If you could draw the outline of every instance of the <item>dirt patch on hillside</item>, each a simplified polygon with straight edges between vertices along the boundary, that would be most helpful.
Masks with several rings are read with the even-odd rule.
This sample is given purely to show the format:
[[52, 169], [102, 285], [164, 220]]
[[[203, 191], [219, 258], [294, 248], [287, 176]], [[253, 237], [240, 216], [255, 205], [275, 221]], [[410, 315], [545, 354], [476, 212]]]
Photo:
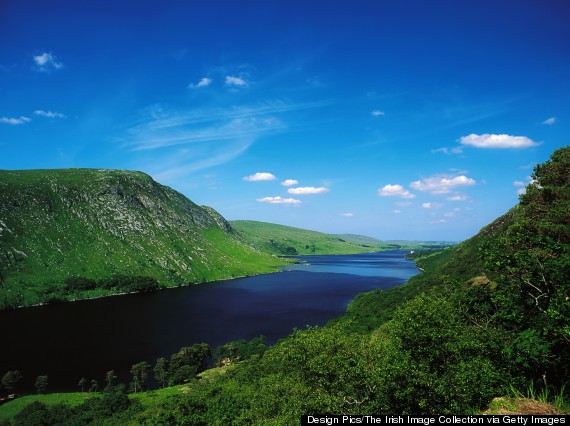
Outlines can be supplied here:
[[483, 414], [514, 415], [551, 415], [562, 414], [552, 404], [546, 403], [531, 399], [525, 398], [508, 398], [501, 397], [497, 398], [494, 398], [490, 405], [489, 409], [482, 413]]

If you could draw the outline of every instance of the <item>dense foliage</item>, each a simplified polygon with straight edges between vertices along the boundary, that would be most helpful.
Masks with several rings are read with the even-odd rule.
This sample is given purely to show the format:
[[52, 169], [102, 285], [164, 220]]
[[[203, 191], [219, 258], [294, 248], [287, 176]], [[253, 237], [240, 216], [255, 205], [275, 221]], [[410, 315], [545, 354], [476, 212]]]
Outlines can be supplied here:
[[[536, 167], [531, 184], [517, 207], [485, 228], [476, 236], [455, 247], [416, 259], [425, 272], [411, 279], [406, 285], [386, 291], [374, 291], [357, 297], [345, 315], [325, 326], [298, 330], [265, 351], [257, 342], [232, 342], [214, 351], [220, 366], [225, 358], [235, 363], [230, 367], [219, 367], [222, 372], [210, 379], [186, 381], [187, 392], [138, 409], [130, 408], [130, 424], [164, 425], [175, 424], [252, 424], [267, 425], [298, 424], [300, 416], [307, 413], [334, 414], [462, 414], [486, 407], [494, 396], [504, 395], [510, 387], [541, 386], [562, 390], [567, 382], [570, 362], [570, 270], [570, 151], [570, 147], [557, 150], [548, 162]], [[166, 360], [156, 364], [157, 380], [167, 382], [178, 357], [173, 355], [169, 366]], [[72, 424], [89, 424], [94, 408], [85, 405], [86, 415], [78, 408]], [[27, 410], [32, 414], [45, 410], [40, 406]], [[124, 420], [119, 413], [110, 423]], [[209, 354], [196, 348], [191, 353]], [[179, 358], [195, 359], [180, 353]]]

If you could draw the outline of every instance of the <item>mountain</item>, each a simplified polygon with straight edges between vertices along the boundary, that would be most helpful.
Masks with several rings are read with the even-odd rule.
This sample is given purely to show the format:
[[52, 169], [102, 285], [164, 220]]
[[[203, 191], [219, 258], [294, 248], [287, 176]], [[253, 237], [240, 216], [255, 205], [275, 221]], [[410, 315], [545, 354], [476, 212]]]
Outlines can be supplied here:
[[332, 235], [298, 228], [263, 222], [238, 220], [229, 222], [231, 225], [243, 239], [256, 248], [261, 251], [278, 255], [301, 255], [324, 254], [352, 254], [370, 252], [397, 248], [378, 240], [368, 237], [356, 235]]
[[0, 308], [33, 304], [47, 301], [99, 296], [130, 289], [128, 277], [148, 277], [154, 285], [174, 286], [274, 271], [282, 261], [253, 249], [237, 236], [228, 222], [212, 208], [197, 205], [181, 194], [156, 182], [143, 172], [89, 169], [52, 170], [0, 171]]

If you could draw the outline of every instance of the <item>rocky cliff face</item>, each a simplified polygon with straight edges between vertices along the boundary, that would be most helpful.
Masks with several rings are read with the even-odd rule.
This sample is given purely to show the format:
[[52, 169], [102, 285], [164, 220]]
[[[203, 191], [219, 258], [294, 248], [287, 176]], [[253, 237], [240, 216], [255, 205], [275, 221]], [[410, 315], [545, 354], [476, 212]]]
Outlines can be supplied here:
[[66, 278], [79, 276], [97, 279], [119, 274], [153, 277], [166, 286], [192, 283], [269, 271], [278, 262], [272, 257], [259, 253], [235, 236], [229, 223], [212, 208], [199, 206], [171, 188], [161, 185], [144, 173], [128, 171], [84, 169], [0, 171], [0, 275], [4, 292], [7, 286], [17, 293], [32, 288], [39, 291], [47, 285], [56, 285]]

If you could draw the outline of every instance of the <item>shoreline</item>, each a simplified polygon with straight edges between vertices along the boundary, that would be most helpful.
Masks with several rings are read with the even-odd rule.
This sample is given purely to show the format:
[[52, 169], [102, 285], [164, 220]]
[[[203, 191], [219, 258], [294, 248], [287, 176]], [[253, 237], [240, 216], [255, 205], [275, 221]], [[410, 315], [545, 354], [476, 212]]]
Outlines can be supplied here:
[[[92, 297], [80, 298], [59, 301], [51, 303], [47, 302], [12, 307], [5, 309], [0, 309], [0, 313], [4, 311], [17, 310], [29, 308], [34, 308], [55, 305], [88, 301], [112, 297], [151, 293], [151, 292], [121, 292], [117, 293], [97, 295]], [[165, 286], [152, 292], [160, 291], [184, 287], [188, 287], [201, 285], [250, 277], [285, 272], [284, 268], [289, 264], [301, 264], [307, 262], [300, 260], [297, 262], [287, 262], [286, 260], [284, 265], [276, 266], [277, 270], [253, 274], [249, 274], [216, 279], [170, 286]], [[296, 259], [297, 256], [337, 256], [356, 255], [376, 253], [391, 251], [410, 251], [407, 249], [388, 249], [353, 253], [320, 253], [289, 255], [275, 256], [281, 259]]]

